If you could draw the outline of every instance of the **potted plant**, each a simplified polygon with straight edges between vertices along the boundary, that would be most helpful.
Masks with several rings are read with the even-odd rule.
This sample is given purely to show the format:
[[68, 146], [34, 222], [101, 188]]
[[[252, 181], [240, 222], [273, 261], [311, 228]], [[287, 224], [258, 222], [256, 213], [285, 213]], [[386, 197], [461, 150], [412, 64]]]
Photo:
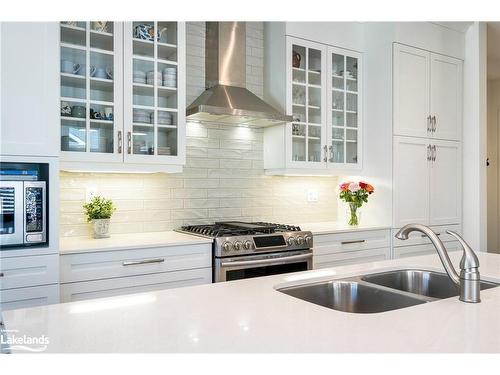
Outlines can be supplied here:
[[99, 196], [94, 196], [91, 201], [83, 206], [85, 213], [87, 217], [87, 221], [92, 223], [93, 227], [93, 234], [94, 238], [109, 238], [109, 227], [110, 219], [112, 215], [116, 209], [112, 201], [103, 197]]
[[359, 225], [359, 221], [358, 210], [363, 204], [368, 202], [368, 196], [374, 192], [374, 187], [368, 183], [360, 181], [361, 182], [345, 182], [340, 185], [340, 191], [339, 198], [349, 204], [350, 218], [348, 224], [352, 226], [356, 226]]

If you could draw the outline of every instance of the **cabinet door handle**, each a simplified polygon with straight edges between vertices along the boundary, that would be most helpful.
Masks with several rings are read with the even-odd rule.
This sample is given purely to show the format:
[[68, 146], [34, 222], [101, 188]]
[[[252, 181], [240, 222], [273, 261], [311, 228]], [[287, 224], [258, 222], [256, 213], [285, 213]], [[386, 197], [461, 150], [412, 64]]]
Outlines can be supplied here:
[[122, 262], [122, 266], [128, 266], [139, 265], [157, 263], [162, 263], [166, 260], [163, 258], [155, 258], [151, 259], [147, 259], [135, 261], [126, 261]]
[[329, 147], [329, 161], [333, 163], [334, 162], [333, 151], [333, 147], [331, 144]]
[[122, 154], [122, 131], [118, 131], [118, 153]]
[[427, 118], [427, 132], [431, 132], [432, 130], [432, 119], [431, 115], [428, 115]]
[[431, 144], [427, 145], [427, 160], [430, 161], [432, 160], [431, 155], [431, 145], [429, 145]]
[[365, 241], [363, 238], [362, 240], [357, 240], [347, 241], [343, 241], [342, 240], [341, 245], [353, 244], [360, 243], [364, 243]]
[[437, 124], [436, 116], [432, 116], [432, 132], [434, 133], [436, 132]]
[[2, 272], [0, 272], [0, 277], [4, 277], [4, 273]]
[[437, 154], [436, 145], [433, 145], [432, 148], [432, 161], [435, 162], [436, 160]]
[[131, 154], [132, 149], [131, 132], [128, 132], [127, 135], [127, 150], [128, 154]]
[[328, 161], [328, 146], [326, 145], [325, 144], [323, 148], [324, 150], [324, 156], [323, 161], [326, 162]]

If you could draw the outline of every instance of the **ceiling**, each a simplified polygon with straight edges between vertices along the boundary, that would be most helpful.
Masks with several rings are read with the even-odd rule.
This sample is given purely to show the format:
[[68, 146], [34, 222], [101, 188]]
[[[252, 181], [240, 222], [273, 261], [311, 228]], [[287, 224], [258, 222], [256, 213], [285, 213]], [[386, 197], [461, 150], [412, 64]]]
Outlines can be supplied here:
[[488, 60], [487, 67], [488, 79], [500, 79], [500, 22], [487, 22], [487, 56]]
[[432, 22], [434, 23], [453, 30], [460, 32], [466, 32], [469, 27], [473, 22]]

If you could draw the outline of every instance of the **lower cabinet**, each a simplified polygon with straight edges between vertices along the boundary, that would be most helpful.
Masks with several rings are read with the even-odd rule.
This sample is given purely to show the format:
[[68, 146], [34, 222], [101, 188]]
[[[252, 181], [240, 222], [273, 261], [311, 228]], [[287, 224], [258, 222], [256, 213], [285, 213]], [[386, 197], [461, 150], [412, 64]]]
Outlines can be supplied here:
[[211, 268], [204, 268], [162, 273], [100, 280], [70, 283], [61, 285], [61, 302], [69, 302], [97, 298], [152, 291], [211, 283], [212, 279], [212, 272]]
[[55, 303], [59, 302], [59, 254], [51, 254], [49, 255], [9, 257], [0, 259], [0, 271], [2, 275], [0, 278], [0, 310], [3, 311], [20, 308], [24, 308]]
[[212, 283], [212, 252], [211, 243], [180, 246], [170, 246], [142, 249], [89, 252], [61, 255], [60, 265], [61, 273], [61, 302], [66, 302], [144, 292], [173, 288]]
[[316, 269], [378, 261], [390, 259], [390, 250], [391, 242], [390, 237], [391, 231], [387, 229], [385, 230], [377, 230], [357, 231], [342, 233], [318, 235], [314, 235], [313, 260], [313, 268]]
[[0, 291], [0, 310], [2, 311], [39, 306], [50, 304], [59, 303], [59, 284], [54, 284], [52, 285], [47, 285], [31, 287], [18, 288], [3, 290]]
[[[419, 256], [436, 254], [434, 255], [438, 256], [437, 252], [433, 244], [427, 244], [425, 245], [416, 245], [410, 246], [394, 247], [394, 258], [396, 259], [401, 258]], [[461, 249], [460, 244], [456, 241], [452, 242], [444, 242], [447, 251], [450, 252], [457, 251]]]

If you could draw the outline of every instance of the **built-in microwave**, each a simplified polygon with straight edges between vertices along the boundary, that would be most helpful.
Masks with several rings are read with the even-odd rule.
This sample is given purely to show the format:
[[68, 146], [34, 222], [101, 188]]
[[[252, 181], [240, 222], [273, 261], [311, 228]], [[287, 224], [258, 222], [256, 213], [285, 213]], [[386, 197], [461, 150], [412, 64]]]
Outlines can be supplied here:
[[48, 206], [47, 202], [48, 176], [48, 164], [40, 163], [1, 163], [0, 168], [0, 249], [5, 250], [28, 246], [42, 246], [48, 244]]

